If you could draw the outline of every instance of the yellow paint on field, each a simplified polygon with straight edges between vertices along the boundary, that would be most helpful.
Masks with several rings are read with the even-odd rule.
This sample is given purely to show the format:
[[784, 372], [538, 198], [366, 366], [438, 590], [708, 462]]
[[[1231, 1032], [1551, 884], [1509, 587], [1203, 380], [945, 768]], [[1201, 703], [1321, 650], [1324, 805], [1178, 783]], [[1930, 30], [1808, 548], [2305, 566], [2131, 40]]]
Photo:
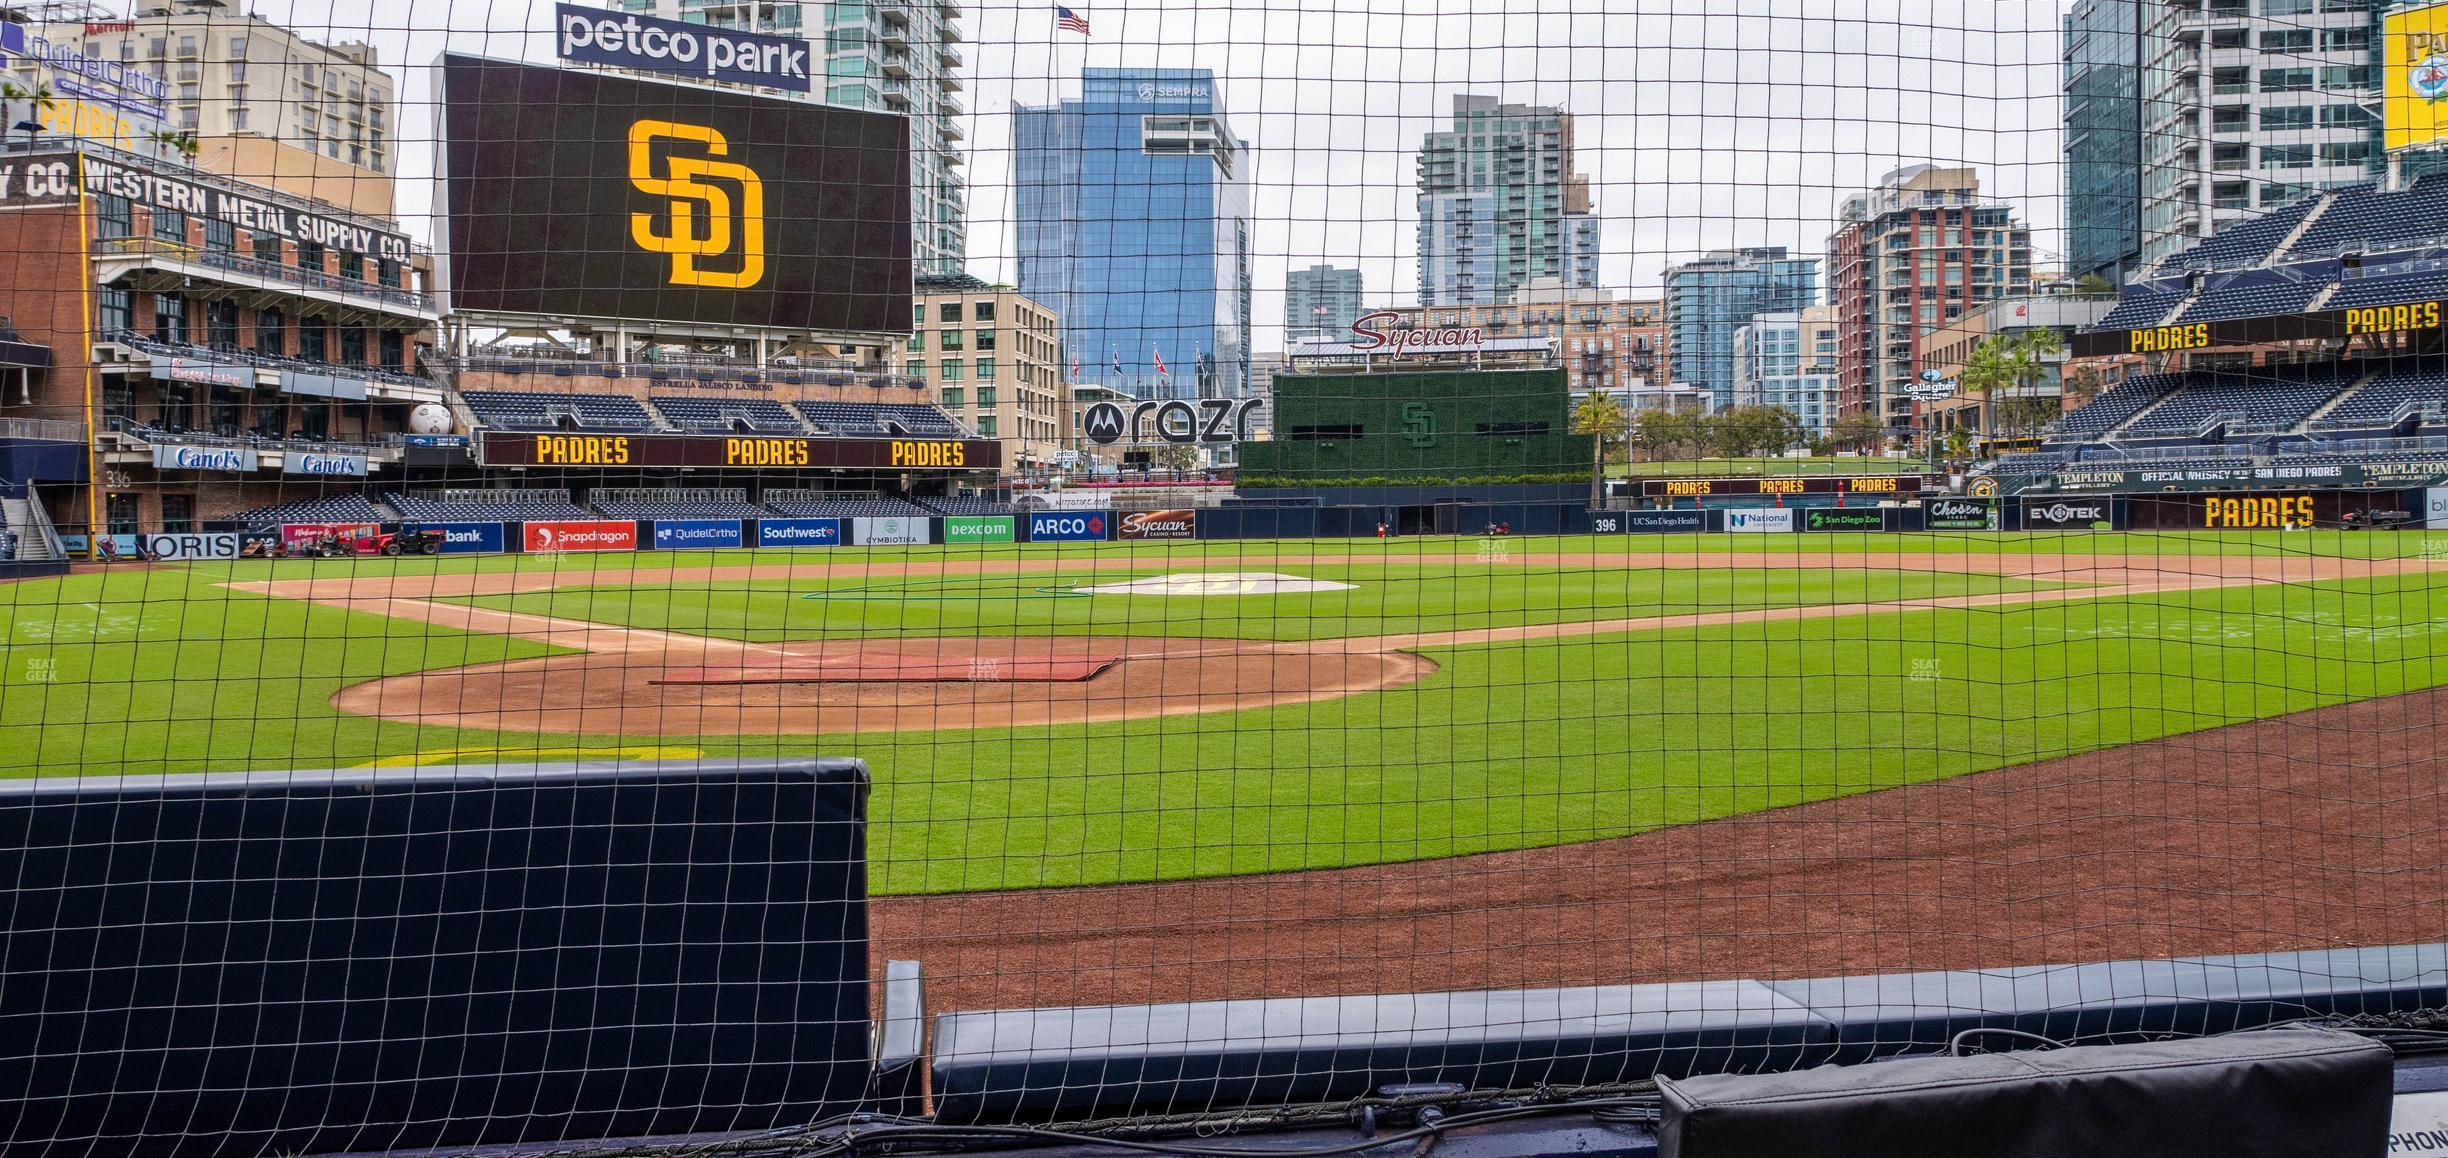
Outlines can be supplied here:
[[503, 762], [533, 762], [549, 760], [677, 760], [703, 758], [704, 752], [697, 748], [662, 746], [632, 746], [628, 747], [478, 747], [431, 750], [380, 757], [359, 767], [373, 768], [414, 767], [492, 760]]

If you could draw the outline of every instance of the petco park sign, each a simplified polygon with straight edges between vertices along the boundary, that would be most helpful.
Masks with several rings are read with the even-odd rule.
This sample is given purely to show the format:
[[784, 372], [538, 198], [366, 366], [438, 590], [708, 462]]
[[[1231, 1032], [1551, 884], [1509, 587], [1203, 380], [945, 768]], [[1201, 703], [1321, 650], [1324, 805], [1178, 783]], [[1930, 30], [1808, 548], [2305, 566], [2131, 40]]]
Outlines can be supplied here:
[[801, 92], [811, 92], [810, 49], [806, 40], [715, 28], [710, 26], [562, 4], [556, 6], [558, 56], [565, 60], [666, 73]]
[[1351, 328], [1356, 337], [1353, 348], [1362, 353], [1384, 353], [1398, 356], [1413, 353], [1451, 352], [1475, 348], [1485, 343], [1485, 330], [1481, 327], [1452, 327], [1432, 329], [1380, 329], [1401, 319], [1401, 315], [1392, 311], [1376, 311], [1362, 316], [1353, 322]]

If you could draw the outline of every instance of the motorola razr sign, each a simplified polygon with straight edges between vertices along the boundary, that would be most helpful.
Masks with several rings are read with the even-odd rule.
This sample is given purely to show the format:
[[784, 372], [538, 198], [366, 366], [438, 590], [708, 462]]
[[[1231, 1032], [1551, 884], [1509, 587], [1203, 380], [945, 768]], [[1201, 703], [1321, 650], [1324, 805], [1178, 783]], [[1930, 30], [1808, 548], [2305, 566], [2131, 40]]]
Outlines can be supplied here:
[[808, 40], [754, 33], [560, 3], [556, 8], [557, 55], [565, 60], [807, 93], [812, 89]]
[[1246, 438], [1251, 417], [1261, 400], [1208, 398], [1199, 400], [1143, 401], [1132, 404], [1130, 410], [1115, 402], [1097, 402], [1088, 407], [1082, 417], [1083, 432], [1098, 446], [1125, 441], [1136, 445], [1150, 441], [1151, 428], [1155, 439], [1176, 444], [1230, 444]]

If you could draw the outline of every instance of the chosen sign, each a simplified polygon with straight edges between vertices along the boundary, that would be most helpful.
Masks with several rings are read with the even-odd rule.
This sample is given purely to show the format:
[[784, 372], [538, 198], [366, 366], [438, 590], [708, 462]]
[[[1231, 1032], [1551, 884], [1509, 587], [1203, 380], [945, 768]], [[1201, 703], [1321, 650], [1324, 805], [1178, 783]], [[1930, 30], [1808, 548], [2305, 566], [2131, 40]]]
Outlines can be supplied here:
[[1991, 526], [1993, 505], [1988, 498], [1941, 497], [1925, 500], [1923, 506], [1925, 518], [1924, 527], [1929, 530], [1986, 530]]

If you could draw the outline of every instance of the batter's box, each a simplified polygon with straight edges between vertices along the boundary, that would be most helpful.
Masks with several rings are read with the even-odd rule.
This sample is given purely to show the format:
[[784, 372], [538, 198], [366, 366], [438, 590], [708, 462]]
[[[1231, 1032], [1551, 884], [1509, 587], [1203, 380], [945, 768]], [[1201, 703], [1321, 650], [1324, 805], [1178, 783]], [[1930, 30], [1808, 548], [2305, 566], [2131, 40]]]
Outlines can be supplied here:
[[871, 653], [836, 654], [817, 657], [781, 657], [738, 664], [672, 668], [647, 682], [658, 685], [717, 685], [833, 683], [964, 682], [1079, 682], [1089, 680], [1125, 657], [1119, 652], [1053, 656], [954, 656]]

